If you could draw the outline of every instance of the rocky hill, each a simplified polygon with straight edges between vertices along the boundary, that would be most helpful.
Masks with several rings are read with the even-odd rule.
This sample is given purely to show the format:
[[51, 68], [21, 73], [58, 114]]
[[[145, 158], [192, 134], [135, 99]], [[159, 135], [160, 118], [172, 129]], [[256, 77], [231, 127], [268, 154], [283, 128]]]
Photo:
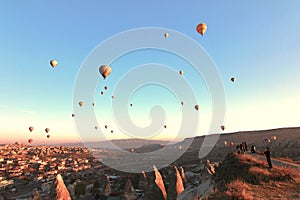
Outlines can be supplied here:
[[213, 175], [214, 189], [213, 193], [208, 199], [220, 199], [224, 200], [228, 199], [243, 199], [247, 200], [256, 199], [300, 199], [300, 166], [285, 161], [273, 160], [273, 168], [269, 169], [266, 162], [263, 157], [259, 158], [250, 154], [244, 154], [230, 153], [216, 170], [214, 177]]

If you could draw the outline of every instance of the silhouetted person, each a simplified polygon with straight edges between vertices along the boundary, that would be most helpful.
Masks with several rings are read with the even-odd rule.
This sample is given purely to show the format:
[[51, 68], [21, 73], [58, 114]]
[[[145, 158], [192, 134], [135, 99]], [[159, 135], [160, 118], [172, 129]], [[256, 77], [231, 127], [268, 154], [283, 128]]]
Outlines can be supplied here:
[[256, 148], [253, 144], [251, 147], [251, 153], [256, 153]]
[[271, 156], [270, 158], [271, 154], [269, 146], [268, 148], [267, 146], [264, 152], [264, 153], [266, 156], [267, 161], [270, 169], [271, 168], [272, 168]]

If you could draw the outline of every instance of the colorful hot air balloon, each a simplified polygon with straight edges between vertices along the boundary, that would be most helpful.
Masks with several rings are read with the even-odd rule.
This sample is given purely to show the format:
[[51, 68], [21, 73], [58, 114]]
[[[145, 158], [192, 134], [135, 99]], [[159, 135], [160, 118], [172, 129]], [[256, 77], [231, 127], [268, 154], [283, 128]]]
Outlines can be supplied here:
[[50, 138], [50, 135], [47, 135], [47, 138]]
[[104, 93], [105, 92], [101, 91], [101, 95], [104, 95]]
[[231, 82], [235, 82], [235, 78], [233, 76], [231, 79]]
[[195, 108], [198, 112], [199, 108], [199, 105], [195, 105], [194, 109]]
[[164, 124], [164, 128], [167, 128], [166, 124], [165, 126]]
[[97, 131], [98, 127], [97, 126], [94, 127]]
[[111, 133], [113, 133], [113, 130], [111, 130]]
[[133, 105], [134, 104], [130, 104], [131, 108]]
[[165, 32], [167, 33], [164, 33], [164, 37], [167, 38], [169, 37], [169, 33]]
[[109, 126], [105, 125], [105, 129], [109, 128], [107, 127]]
[[58, 63], [57, 60], [52, 60], [51, 59], [50, 64], [52, 67], [52, 68], [56, 67]]
[[207, 25], [205, 23], [202, 23], [198, 24], [196, 28], [197, 32], [203, 36], [207, 29]]
[[28, 143], [30, 143], [30, 145], [33, 141], [33, 139], [28, 139]]
[[72, 117], [75, 117], [75, 114], [72, 114]]
[[95, 106], [95, 103], [93, 101], [92, 106]]
[[34, 127], [32, 126], [31, 127], [30, 125], [29, 130], [31, 133], [34, 129]]
[[45, 128], [45, 132], [47, 133], [51, 130], [49, 128]]
[[99, 71], [100, 73], [103, 77], [105, 79], [110, 75], [112, 71], [110, 67], [107, 65], [103, 65], [99, 67]]
[[134, 148], [131, 148], [130, 151], [132, 153], [135, 151]]
[[107, 90], [108, 90], [108, 86], [104, 86], [104, 89]]
[[273, 140], [277, 140], [277, 137], [275, 136], [273, 136]]
[[224, 132], [225, 129], [225, 126], [223, 125], [222, 124], [221, 128]]
[[234, 142], [230, 142], [229, 145], [230, 147], [234, 147]]
[[81, 101], [79, 103], [80, 108], [81, 107], [82, 107], [84, 103]]
[[181, 75], [183, 75], [183, 70], [180, 70], [179, 73]]

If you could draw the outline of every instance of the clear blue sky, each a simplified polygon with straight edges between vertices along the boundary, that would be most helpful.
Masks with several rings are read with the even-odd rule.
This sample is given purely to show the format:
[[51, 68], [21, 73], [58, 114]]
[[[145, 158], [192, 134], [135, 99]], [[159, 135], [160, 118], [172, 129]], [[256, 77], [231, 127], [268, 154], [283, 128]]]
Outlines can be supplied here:
[[[0, 12], [0, 66], [1, 70], [0, 79], [0, 141], [7, 142], [19, 140], [25, 142], [29, 137], [36, 138], [41, 142], [48, 141], [42, 136], [44, 128], [51, 127], [53, 136], [51, 142], [79, 140], [73, 120], [70, 116], [72, 112], [72, 101], [73, 85], [80, 66], [92, 49], [112, 35], [129, 29], [153, 26], [173, 29], [183, 33], [197, 41], [203, 46], [217, 65], [223, 80], [226, 94], [227, 108], [225, 123], [228, 131], [263, 129], [299, 125], [300, 101], [300, 11], [300, 1], [294, 0], [282, 1], [266, 0], [240, 1], [236, 0], [222, 1], [182, 1], [174, 0], [160, 1], [156, 0], [150, 1], [56, 1], [18, 1], [1, 1]], [[209, 26], [203, 38], [195, 30], [196, 24], [204, 22]], [[53, 70], [49, 65], [49, 60], [54, 58], [59, 61], [59, 65]], [[30, 125], [37, 127], [36, 135], [27, 132]], [[231, 76], [236, 76], [236, 83], [232, 84], [229, 80]]]

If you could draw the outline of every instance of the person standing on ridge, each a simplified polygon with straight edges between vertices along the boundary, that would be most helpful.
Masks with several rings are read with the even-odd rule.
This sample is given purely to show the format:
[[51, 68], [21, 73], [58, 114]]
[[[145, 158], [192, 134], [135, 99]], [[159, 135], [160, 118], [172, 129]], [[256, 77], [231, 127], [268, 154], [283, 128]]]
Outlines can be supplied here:
[[264, 153], [266, 156], [267, 161], [270, 169], [271, 168], [272, 168], [271, 156], [271, 152], [269, 147], [266, 147], [265, 151], [264, 152]]

